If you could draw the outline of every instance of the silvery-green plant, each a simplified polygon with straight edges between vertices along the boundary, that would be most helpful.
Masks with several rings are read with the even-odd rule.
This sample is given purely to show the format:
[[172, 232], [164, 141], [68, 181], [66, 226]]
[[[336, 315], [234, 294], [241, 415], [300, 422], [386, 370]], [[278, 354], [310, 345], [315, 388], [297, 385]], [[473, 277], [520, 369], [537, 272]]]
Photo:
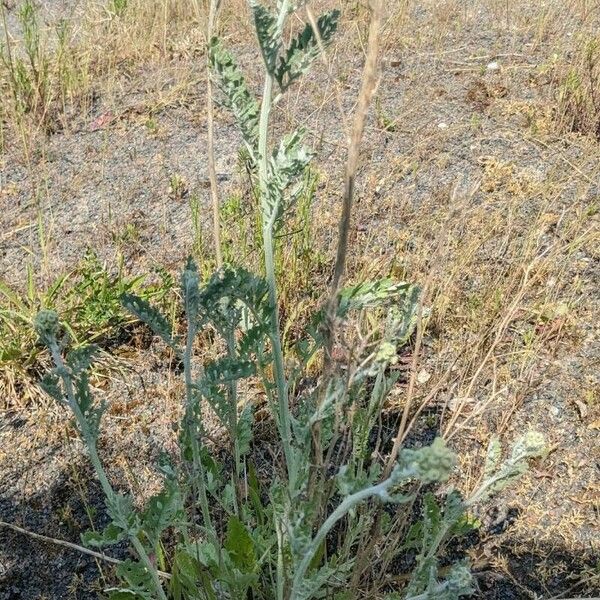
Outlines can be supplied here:
[[[457, 460], [440, 438], [429, 447], [401, 450], [396, 466], [387, 477], [372, 442], [385, 401], [399, 374], [390, 367], [415, 329], [420, 288], [388, 278], [343, 289], [336, 300], [334, 318], [341, 323], [368, 314], [382, 325], [359, 340], [348, 360], [327, 370], [314, 387], [303, 385], [310, 361], [324, 351], [326, 309], [317, 312], [289, 355], [284, 355], [279, 320], [274, 238], [297, 196], [313, 152], [303, 147], [304, 132], [295, 130], [274, 144], [269, 141], [269, 125], [274, 108], [293, 84], [305, 74], [335, 33], [340, 15], [335, 10], [318, 18], [316, 33], [309, 24], [286, 46], [283, 35], [285, 23], [300, 3], [278, 0], [273, 10], [253, 0], [250, 4], [266, 73], [261, 103], [254, 97], [232, 55], [218, 38], [211, 41], [210, 59], [223, 100], [238, 122], [259, 188], [264, 258], [264, 277], [227, 265], [203, 282], [192, 259], [186, 263], [181, 279], [185, 333], [173, 332], [170, 322], [144, 299], [125, 293], [122, 304], [171, 348], [183, 367], [185, 392], [179, 456], [163, 461], [164, 489], [141, 510], [111, 486], [96, 449], [103, 407], [93, 403], [86, 371], [93, 351], [64, 353], [62, 332], [56, 313], [40, 312], [35, 325], [42, 342], [49, 347], [56, 365], [45, 381], [47, 392], [70, 408], [105, 494], [111, 523], [102, 534], [84, 536], [85, 544], [101, 546], [128, 540], [138, 560], [128, 560], [117, 569], [122, 585], [110, 592], [113, 599], [139, 598], [307, 600], [326, 597], [341, 600], [363, 597], [372, 590], [388, 592], [387, 598], [454, 599], [471, 593], [473, 585], [467, 565], [460, 563], [441, 576], [436, 565], [446, 540], [465, 531], [464, 514], [474, 502], [486, 498], [523, 472], [527, 459], [540, 451], [540, 442], [527, 438], [503, 465], [496, 445], [491, 449], [485, 480], [471, 500], [463, 500], [457, 492], [449, 491], [441, 509], [432, 493], [425, 496], [423, 518], [408, 531], [399, 524], [421, 495], [421, 486], [447, 481]], [[373, 552], [371, 559], [379, 565], [408, 550], [419, 553], [408, 588], [401, 591], [386, 590], [373, 572], [365, 582], [350, 582], [358, 547], [371, 536], [375, 522], [385, 551]], [[268, 478], [259, 472], [253, 453], [254, 409], [241, 393], [250, 381], [260, 383], [275, 426], [269, 449], [273, 458]], [[231, 460], [220, 462], [208, 441], [203, 412], [210, 407], [227, 433]], [[220, 340], [218, 358], [197, 366], [193, 347], [198, 335], [208, 330]], [[168, 546], [161, 540], [166, 529], [174, 533], [175, 543]], [[406, 534], [405, 544], [388, 545], [385, 540]], [[170, 565], [169, 579], [156, 565]]]

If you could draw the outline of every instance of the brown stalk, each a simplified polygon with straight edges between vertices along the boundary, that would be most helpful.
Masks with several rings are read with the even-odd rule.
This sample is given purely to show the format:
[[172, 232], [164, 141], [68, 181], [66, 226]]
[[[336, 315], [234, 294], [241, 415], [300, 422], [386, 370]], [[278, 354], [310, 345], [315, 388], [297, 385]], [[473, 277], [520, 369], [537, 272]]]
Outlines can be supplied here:
[[[63, 540], [46, 536], [36, 533], [30, 531], [10, 523], [0, 521], [0, 527], [4, 527], [12, 530], [18, 533], [46, 543], [57, 545], [68, 548], [93, 557], [100, 560], [113, 564], [122, 564], [124, 561], [106, 555], [89, 549], [77, 544]], [[171, 574], [158, 570], [158, 575], [166, 579], [171, 579]]]
[[348, 247], [348, 241], [354, 197], [355, 178], [358, 170], [360, 155], [360, 148], [371, 101], [378, 83], [378, 71], [377, 67], [380, 41], [381, 26], [383, 14], [383, 0], [371, 0], [370, 4], [371, 16], [366, 57], [357, 107], [354, 114], [353, 124], [350, 136], [346, 168], [342, 212], [339, 223], [339, 228], [337, 252], [329, 299], [326, 304], [325, 343], [325, 358], [324, 371], [327, 372], [330, 368], [335, 325], [335, 320], [339, 299], [338, 297], [345, 269]]

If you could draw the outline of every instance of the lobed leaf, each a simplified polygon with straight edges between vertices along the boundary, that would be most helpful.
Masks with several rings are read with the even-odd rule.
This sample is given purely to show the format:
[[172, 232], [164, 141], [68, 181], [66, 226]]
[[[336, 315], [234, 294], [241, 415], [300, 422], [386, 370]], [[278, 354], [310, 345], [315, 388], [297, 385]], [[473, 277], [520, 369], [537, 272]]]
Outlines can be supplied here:
[[121, 297], [121, 302], [124, 308], [150, 327], [163, 341], [178, 353], [180, 353], [178, 345], [179, 339], [173, 335], [171, 326], [165, 317], [145, 300], [133, 294], [125, 293]]
[[282, 91], [287, 89], [303, 74], [307, 71], [314, 60], [321, 54], [321, 43], [326, 46], [330, 43], [337, 29], [340, 15], [340, 10], [333, 10], [320, 16], [317, 21], [318, 35], [316, 35], [311, 25], [307, 23], [303, 31], [293, 40], [285, 53], [280, 59], [279, 65], [275, 71], [275, 77]]
[[160, 540], [161, 535], [164, 530], [173, 525], [183, 517], [183, 507], [181, 494], [175, 482], [168, 481], [164, 489], [158, 494], [150, 498], [148, 504], [141, 517], [141, 527], [148, 540], [151, 548], [154, 548]]
[[[269, 168], [266, 197], [263, 198], [263, 208], [266, 221], [273, 225], [277, 222], [288, 208], [294, 204], [302, 190], [302, 185], [297, 183], [313, 157], [313, 153], [309, 152], [302, 144], [305, 133], [301, 128], [282, 138], [278, 147], [274, 150], [269, 163]], [[289, 191], [287, 201], [284, 195]], [[292, 184], [296, 184], [294, 188], [290, 190]]]
[[396, 302], [410, 293], [414, 286], [405, 282], [397, 282], [390, 278], [384, 278], [375, 281], [365, 282], [344, 289], [340, 294], [338, 309], [338, 316], [342, 318], [346, 316], [351, 310], [360, 310], [388, 305]]
[[217, 77], [217, 83], [224, 97], [223, 104], [232, 112], [237, 123], [240, 128], [243, 138], [252, 157], [256, 155], [258, 140], [259, 104], [251, 93], [243, 76], [232, 54], [226, 49], [221, 40], [215, 37], [211, 42], [209, 50], [209, 57], [212, 68]]
[[277, 29], [277, 21], [267, 8], [255, 0], [250, 0], [250, 6], [253, 13], [256, 33], [266, 69], [269, 74], [273, 75], [275, 71], [279, 49], [281, 45], [281, 36]]

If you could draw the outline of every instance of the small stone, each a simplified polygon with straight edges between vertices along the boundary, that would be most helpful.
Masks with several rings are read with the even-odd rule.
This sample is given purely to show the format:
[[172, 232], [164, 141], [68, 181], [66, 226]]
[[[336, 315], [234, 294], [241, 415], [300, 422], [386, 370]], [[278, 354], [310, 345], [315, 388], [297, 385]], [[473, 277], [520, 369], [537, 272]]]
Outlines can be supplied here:
[[494, 61], [492, 62], [490, 62], [487, 66], [487, 70], [490, 71], [497, 71], [500, 69], [500, 65], [498, 62]]
[[417, 382], [420, 384], [424, 384], [428, 382], [431, 377], [431, 373], [424, 369], [422, 369], [418, 372], [417, 377]]

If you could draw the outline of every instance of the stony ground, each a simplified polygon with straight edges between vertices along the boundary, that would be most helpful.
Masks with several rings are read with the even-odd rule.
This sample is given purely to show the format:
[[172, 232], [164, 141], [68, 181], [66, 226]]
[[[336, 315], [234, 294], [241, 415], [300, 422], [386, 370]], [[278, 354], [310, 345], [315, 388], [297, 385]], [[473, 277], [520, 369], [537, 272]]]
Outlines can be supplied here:
[[[467, 491], [475, 485], [488, 437], [497, 432], [506, 444], [529, 427], [546, 433], [551, 450], [517, 486], [481, 512], [481, 538], [470, 550], [483, 599], [600, 597], [598, 510], [598, 483], [600, 266], [599, 262], [600, 142], [590, 137], [556, 128], [557, 79], [574, 54], [578, 33], [595, 30], [599, 16], [584, 2], [452, 2], [391, 5], [380, 85], [363, 152], [360, 187], [353, 233], [352, 277], [385, 272], [426, 284], [431, 309], [420, 368], [417, 402], [424, 401], [428, 426], [444, 432], [461, 452], [463, 477], [455, 483]], [[197, 195], [208, 222], [203, 59], [199, 44], [186, 29], [165, 54], [142, 63], [130, 59], [97, 86], [89, 102], [69, 112], [68, 125], [46, 137], [34, 132], [26, 154], [19, 135], [5, 136], [0, 178], [0, 277], [14, 286], [24, 285], [24, 264], [31, 261], [41, 284], [74, 266], [90, 244], [109, 265], [122, 253], [129, 272], [147, 272], [158, 265], [177, 271], [192, 246], [194, 229], [189, 208], [189, 196]], [[52, 537], [77, 541], [82, 530], [102, 524], [102, 503], [82, 449], [62, 409], [38, 407], [18, 411], [9, 407], [0, 414], [0, 519]], [[141, 497], [149, 492], [156, 454], [175, 443], [170, 423], [176, 419], [179, 385], [159, 347], [142, 345], [117, 350], [130, 374], [98, 383], [111, 402], [101, 449], [112, 476]], [[344, 155], [343, 125], [356, 97], [365, 15], [350, 3], [344, 7], [345, 36], [329, 51], [330, 73], [321, 65], [285, 105], [277, 129], [303, 123], [319, 155], [319, 183], [315, 198], [314, 241], [331, 259]], [[74, 552], [0, 528], [0, 599], [96, 598], [110, 577], [110, 569]], [[243, 189], [245, 180], [238, 161], [239, 137], [227, 113], [217, 111], [217, 168], [225, 196]], [[228, 38], [259, 88], [258, 54], [227, 11], [223, 20]], [[42, 214], [46, 244], [41, 252], [37, 224]], [[391, 413], [401, 405], [405, 387], [399, 386]], [[184, 182], [183, 193], [173, 193], [173, 176]], [[65, 6], [47, 2], [52, 19]]]

